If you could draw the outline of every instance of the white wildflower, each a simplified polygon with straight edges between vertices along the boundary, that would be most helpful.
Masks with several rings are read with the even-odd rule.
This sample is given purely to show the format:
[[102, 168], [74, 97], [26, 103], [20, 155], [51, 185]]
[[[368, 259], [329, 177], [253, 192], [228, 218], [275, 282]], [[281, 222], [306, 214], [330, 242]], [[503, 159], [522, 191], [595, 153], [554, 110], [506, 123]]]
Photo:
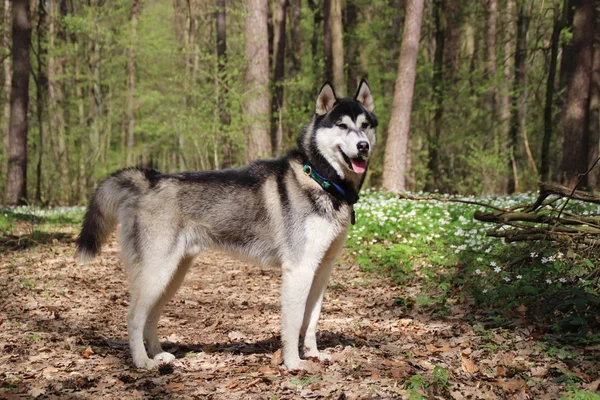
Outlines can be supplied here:
[[495, 267], [494, 270], [496, 273], [500, 273], [501, 272], [501, 268], [499, 267]]

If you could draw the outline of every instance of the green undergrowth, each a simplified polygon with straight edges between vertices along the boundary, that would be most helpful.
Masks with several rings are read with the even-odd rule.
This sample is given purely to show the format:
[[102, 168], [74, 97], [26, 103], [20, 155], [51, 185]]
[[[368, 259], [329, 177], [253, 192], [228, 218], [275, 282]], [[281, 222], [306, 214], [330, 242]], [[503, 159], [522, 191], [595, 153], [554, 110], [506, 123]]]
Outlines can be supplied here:
[[[350, 231], [348, 242], [349, 252], [363, 269], [388, 274], [398, 285], [411, 286], [405, 297], [397, 299], [397, 305], [408, 311], [414, 307], [441, 315], [451, 314], [453, 305], [473, 306], [466, 318], [476, 318], [486, 326], [536, 326], [541, 334], [572, 343], [600, 343], [599, 253], [591, 249], [574, 246], [568, 243], [536, 242], [506, 243], [501, 239], [487, 237], [486, 232], [494, 226], [474, 220], [473, 215], [476, 210], [491, 211], [483, 206], [443, 201], [448, 197], [440, 195], [437, 200], [411, 201], [377, 191], [366, 191], [355, 206], [357, 223]], [[535, 200], [535, 194], [522, 194], [513, 196], [465, 198], [504, 209], [531, 203]], [[583, 214], [600, 214], [600, 206], [569, 202], [567, 210]]]
[[0, 251], [17, 251], [41, 245], [51, 245], [58, 240], [70, 240], [70, 235], [62, 228], [80, 225], [85, 211], [85, 207], [64, 207], [44, 208], [32, 206], [4, 207], [0, 205]]

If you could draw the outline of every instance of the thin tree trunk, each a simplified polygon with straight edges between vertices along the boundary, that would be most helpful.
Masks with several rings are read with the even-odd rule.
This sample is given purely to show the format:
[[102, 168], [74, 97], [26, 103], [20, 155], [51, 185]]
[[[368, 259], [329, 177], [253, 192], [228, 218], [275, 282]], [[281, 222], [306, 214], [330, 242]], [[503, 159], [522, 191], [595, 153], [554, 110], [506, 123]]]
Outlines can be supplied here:
[[279, 0], [277, 4], [276, 21], [276, 26], [274, 40], [274, 57], [273, 80], [273, 92], [271, 106], [271, 144], [275, 155], [279, 155], [282, 138], [282, 126], [279, 122], [283, 107], [284, 91], [283, 82], [285, 74], [286, 31], [286, 14], [289, 2], [286, 0]]
[[44, 69], [43, 60], [46, 55], [46, 50], [42, 44], [44, 35], [43, 27], [45, 23], [46, 12], [44, 8], [41, 4], [38, 10], [37, 37], [37, 78], [36, 83], [37, 87], [36, 94], [36, 112], [38, 127], [38, 137], [39, 142], [37, 152], [38, 160], [36, 170], [36, 181], [35, 200], [39, 205], [42, 201], [42, 179], [44, 148], [44, 98], [46, 93], [47, 79]]
[[498, 0], [488, 0], [487, 35], [485, 36], [487, 40], [487, 54], [486, 71], [487, 79], [490, 83], [490, 89], [487, 94], [487, 101], [492, 123], [491, 127], [495, 127], [496, 115], [497, 94], [496, 85], [496, 39], [498, 7]]
[[74, 39], [74, 60], [75, 84], [75, 88], [77, 100], [80, 142], [79, 167], [79, 202], [82, 203], [87, 200], [88, 180], [89, 173], [87, 170], [87, 158], [88, 160], [87, 147], [89, 134], [86, 126], [84, 100], [83, 94], [81, 70], [79, 56], [79, 43]]
[[[230, 116], [227, 111], [226, 101], [227, 93], [227, 87], [224, 83], [226, 79], [227, 47], [226, 20], [227, 20], [226, 7], [226, 0], [217, 0], [217, 8], [215, 17], [216, 23], [216, 30], [217, 44], [216, 48], [217, 54], [218, 71], [215, 82], [216, 98], [221, 129], [230, 124]], [[222, 158], [221, 167], [226, 168], [231, 166], [233, 162], [232, 147], [230, 142], [226, 135], [222, 135], [223, 143]]]
[[[594, 44], [591, 81], [590, 98], [589, 136], [588, 164], [593, 163], [599, 157], [600, 133], [600, 28], [596, 21], [594, 32]], [[596, 167], [591, 170], [588, 177], [588, 187], [598, 190], [600, 187], [600, 168]]]
[[248, 8], [245, 23], [245, 36], [246, 40], [245, 51], [245, 57], [247, 65], [245, 80], [244, 112], [247, 118], [244, 135], [246, 144], [245, 158], [248, 163], [257, 158], [269, 157], [272, 151], [269, 133], [269, 64], [267, 19], [268, 15], [268, 0], [250, 0], [246, 3]]
[[344, 54], [342, 20], [342, 9], [341, 0], [330, 0], [330, 7], [331, 5], [330, 16], [331, 42], [332, 52], [332, 63], [333, 83], [337, 96], [341, 97], [345, 96], [346, 90], [345, 86], [344, 63]]
[[443, 90], [444, 81], [443, 77], [444, 63], [445, 27], [446, 26], [444, 12], [444, 0], [436, 0], [433, 6], [435, 29], [435, 48], [432, 85], [433, 83], [433, 102], [435, 106], [433, 121], [433, 133], [429, 135], [428, 169], [429, 177], [426, 187], [427, 190], [432, 191], [437, 188], [439, 189], [440, 182], [439, 165], [439, 139], [441, 135], [443, 110], [444, 91]]
[[61, 86], [57, 81], [57, 77], [61, 76], [61, 61], [57, 54], [56, 42], [57, 34], [57, 25], [58, 5], [56, 0], [50, 0], [48, 3], [48, 105], [50, 120], [50, 136], [54, 153], [54, 162], [57, 168], [59, 185], [62, 190], [58, 190], [58, 201], [65, 202], [69, 176], [67, 150], [66, 146], [64, 110], [60, 103], [63, 97]]
[[349, 90], [358, 87], [359, 79], [357, 75], [359, 72], [359, 61], [358, 56], [361, 44], [356, 34], [355, 35], [357, 24], [358, 10], [354, 0], [348, 0], [346, 3], [344, 27], [344, 33], [346, 40], [346, 45], [344, 48], [346, 52], [345, 59], [348, 64], [347, 75], [347, 86]]
[[136, 161], [134, 155], [134, 149], [136, 141], [135, 136], [135, 91], [136, 59], [137, 34], [138, 16], [140, 2], [139, 0], [133, 0], [132, 4], [130, 34], [127, 69], [128, 79], [127, 106], [127, 160], [126, 162], [128, 166], [134, 165]]
[[[297, 76], [301, 72], [302, 58], [302, 42], [301, 19], [302, 0], [290, 0], [290, 5], [289, 9], [290, 21], [291, 52], [290, 57], [291, 61], [290, 70], [290, 76], [293, 77]], [[316, 26], [314, 28], [316, 31]]]
[[[11, 76], [11, 57], [6, 56], [3, 61], [4, 79], [4, 91], [3, 89], [4, 97], [3, 120], [3, 132], [2, 130], [3, 138], [2, 142], [3, 148], [3, 154], [8, 154], [8, 146], [10, 127], [10, 108], [11, 86], [12, 77]], [[10, 31], [11, 27], [11, 0], [4, 0], [4, 16], [3, 43], [9, 43], [11, 35]], [[4, 171], [4, 165], [0, 170], [0, 171]]]
[[541, 152], [541, 167], [540, 165], [541, 180], [545, 182], [549, 181], [550, 175], [550, 146], [553, 132], [554, 118], [554, 107], [555, 103], [554, 94], [556, 75], [557, 70], [558, 50], [560, 35], [562, 28], [560, 12], [557, 4], [554, 5], [553, 29], [551, 37], [551, 44], [550, 61], [546, 85], [546, 89], [544, 111], [544, 133]]
[[526, 87], [526, 59], [527, 53], [526, 42], [526, 38], [528, 27], [529, 17], [526, 13], [525, 6], [521, 1], [518, 8], [516, 49], [515, 56], [515, 71], [512, 96], [512, 110], [511, 125], [509, 133], [509, 152], [511, 157], [511, 161], [509, 167], [511, 173], [509, 175], [508, 189], [509, 193], [514, 193], [519, 190], [518, 177], [518, 168], [521, 157], [518, 147], [518, 135], [524, 126], [524, 107], [526, 100], [525, 91]]
[[11, 204], [24, 204], [27, 200], [27, 113], [29, 97], [29, 79], [30, 67], [29, 52], [31, 32], [31, 23], [29, 15], [29, 0], [13, 0], [12, 39], [12, 53], [13, 57], [10, 108], [9, 157], [8, 161], [7, 188], [6, 203]]
[[[564, 125], [564, 132], [565, 138], [563, 146], [562, 172], [564, 180], [569, 187], [574, 187], [580, 178], [580, 174], [586, 171], [588, 167], [588, 141], [587, 128], [590, 86], [592, 70], [592, 58], [594, 18], [594, 0], [574, 0], [575, 12], [573, 22], [573, 32], [574, 68], [567, 85], [567, 104]], [[582, 177], [582, 186], [587, 186], [586, 178]]]
[[424, 4], [424, 0], [407, 0], [406, 12], [399, 63], [394, 95], [392, 113], [388, 130], [388, 138], [385, 152], [383, 176], [383, 188], [392, 191], [406, 190], [406, 176], [409, 166], [406, 162], [408, 155], [410, 124], [416, 72], [416, 66]]
[[325, 79], [329, 81], [333, 82], [333, 66], [332, 43], [331, 20], [331, 0], [322, 0], [323, 22], [324, 22], [323, 27], [324, 52], [325, 72]]

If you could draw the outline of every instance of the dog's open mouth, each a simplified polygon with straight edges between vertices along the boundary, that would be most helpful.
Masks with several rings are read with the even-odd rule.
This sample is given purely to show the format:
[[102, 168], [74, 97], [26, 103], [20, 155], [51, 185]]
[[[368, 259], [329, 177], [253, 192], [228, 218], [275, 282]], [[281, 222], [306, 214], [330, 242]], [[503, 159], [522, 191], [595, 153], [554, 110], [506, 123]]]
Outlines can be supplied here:
[[348, 165], [350, 169], [357, 173], [364, 173], [366, 169], [367, 161], [365, 160], [361, 157], [350, 159], [340, 148], [340, 151], [344, 159]]

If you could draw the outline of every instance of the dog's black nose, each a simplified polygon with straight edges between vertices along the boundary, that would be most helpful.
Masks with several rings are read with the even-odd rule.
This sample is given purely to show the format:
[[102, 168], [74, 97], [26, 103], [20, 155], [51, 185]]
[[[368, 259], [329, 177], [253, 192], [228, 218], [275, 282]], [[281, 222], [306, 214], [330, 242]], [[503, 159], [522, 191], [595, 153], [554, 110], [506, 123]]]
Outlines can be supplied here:
[[369, 149], [369, 143], [365, 141], [361, 141], [357, 143], [357, 148], [360, 153], [368, 153]]

